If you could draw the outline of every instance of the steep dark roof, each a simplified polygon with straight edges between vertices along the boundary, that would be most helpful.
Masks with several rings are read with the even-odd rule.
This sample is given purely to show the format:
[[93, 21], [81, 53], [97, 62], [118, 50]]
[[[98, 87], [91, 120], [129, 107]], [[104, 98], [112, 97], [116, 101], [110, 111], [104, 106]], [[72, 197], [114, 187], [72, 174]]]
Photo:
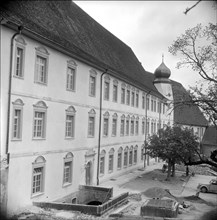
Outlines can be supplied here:
[[217, 148], [217, 129], [213, 126], [209, 126], [211, 127], [208, 127], [205, 131], [202, 142], [202, 144], [213, 145], [215, 145]]
[[146, 72], [130, 47], [125, 44], [98, 23], [72, 1], [12, 1], [2, 8], [3, 16], [8, 18], [9, 20], [19, 24], [23, 24], [24, 28], [25, 28], [59, 44], [68, 50], [90, 61], [102, 66], [106, 66], [108, 69], [112, 70], [131, 81], [132, 83], [136, 83], [139, 87], [152, 91], [159, 96], [162, 97], [153, 84], [153, 74]]
[[[171, 81], [172, 83], [172, 87], [174, 99], [174, 122], [180, 124], [199, 126], [207, 126], [207, 121], [206, 119], [198, 107], [199, 106], [193, 105], [188, 105], [182, 102], [184, 100], [189, 100], [191, 99], [185, 88], [179, 83], [175, 81]], [[181, 107], [180, 105], [181, 103]]]

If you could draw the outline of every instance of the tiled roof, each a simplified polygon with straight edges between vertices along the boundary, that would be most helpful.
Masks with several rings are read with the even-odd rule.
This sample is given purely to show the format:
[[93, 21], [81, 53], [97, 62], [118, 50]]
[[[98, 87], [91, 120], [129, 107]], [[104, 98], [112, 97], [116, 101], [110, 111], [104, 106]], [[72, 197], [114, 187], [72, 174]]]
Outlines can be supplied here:
[[[153, 74], [144, 70], [141, 64], [130, 47], [124, 43], [98, 23], [74, 3], [70, 0], [65, 0], [63, 1], [9, 1], [9, 3], [0, 8], [2, 16], [6, 18], [10, 21], [18, 25], [22, 24], [24, 26], [24, 30], [27, 29], [33, 33], [51, 41], [60, 46], [65, 50], [101, 67], [105, 67], [113, 71], [123, 78], [126, 79], [141, 88], [148, 91], [150, 90], [160, 97], [163, 97], [157, 90], [153, 83], [155, 78]], [[208, 124], [198, 108], [196, 107], [183, 106], [182, 108], [175, 108], [175, 122], [184, 124], [197, 125], [204, 125]], [[182, 86], [182, 85], [173, 81], [172, 83], [175, 100], [180, 92], [186, 95], [186, 91]]]
[[215, 145], [217, 148], [217, 129], [213, 126], [209, 126], [211, 127], [208, 127], [205, 131], [202, 142], [202, 144], [213, 145]]
[[12, 20], [19, 24], [23, 24], [24, 27], [59, 44], [68, 50], [92, 62], [96, 63], [100, 66], [105, 66], [109, 69], [114, 71], [139, 86], [152, 91], [161, 97], [161, 94], [157, 90], [153, 84], [153, 75], [144, 70], [144, 69], [132, 50], [132, 49], [116, 37], [98, 23], [72, 1], [12, 1], [4, 7], [4, 16], [7, 16], [9, 20]]
[[[179, 124], [183, 124], [193, 126], [207, 126], [207, 124], [208, 124], [206, 119], [198, 107], [199, 106], [193, 105], [188, 105], [183, 103], [182, 100], [190, 100], [190, 97], [185, 88], [179, 83], [175, 81], [171, 81], [172, 83], [172, 87], [174, 99], [174, 122]], [[180, 103], [181, 101], [182, 105], [180, 107]]]

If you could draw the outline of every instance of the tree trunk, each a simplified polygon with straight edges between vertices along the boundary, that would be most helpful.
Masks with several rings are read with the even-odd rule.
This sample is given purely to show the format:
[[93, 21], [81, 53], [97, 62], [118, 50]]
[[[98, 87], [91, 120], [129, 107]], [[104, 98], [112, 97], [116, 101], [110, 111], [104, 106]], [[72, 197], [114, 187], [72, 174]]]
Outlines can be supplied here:
[[190, 167], [186, 166], [186, 176], [189, 176], [189, 168]]
[[172, 166], [170, 159], [168, 162], [168, 168], [166, 181], [170, 181], [171, 175], [171, 164]]
[[172, 165], [172, 175], [170, 176], [174, 177], [175, 175], [175, 163], [173, 161], [171, 165]]

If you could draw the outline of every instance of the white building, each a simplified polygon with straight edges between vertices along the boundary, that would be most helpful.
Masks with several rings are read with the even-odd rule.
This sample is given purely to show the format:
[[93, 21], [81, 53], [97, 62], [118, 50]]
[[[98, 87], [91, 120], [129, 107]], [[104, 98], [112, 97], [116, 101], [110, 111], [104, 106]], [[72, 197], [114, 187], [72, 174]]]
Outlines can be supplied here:
[[[6, 166], [1, 167], [4, 179], [1, 183], [3, 187], [2, 206], [7, 200], [7, 210], [11, 212], [35, 201], [52, 201], [67, 195], [78, 190], [79, 184], [86, 184], [95, 185], [136, 168], [144, 165], [143, 153], [144, 147], [144, 141], [148, 134], [155, 133], [166, 124], [172, 125], [174, 121], [174, 113], [169, 111], [166, 102], [173, 99], [174, 89], [174, 83], [168, 79], [169, 75], [165, 74], [164, 63], [156, 70], [155, 75], [144, 70], [131, 49], [96, 22], [71, 1], [58, 2], [50, 1], [20, 2], [16, 1], [1, 9], [1, 95], [1, 161], [7, 160]], [[202, 123], [198, 127], [204, 129], [206, 124]]]

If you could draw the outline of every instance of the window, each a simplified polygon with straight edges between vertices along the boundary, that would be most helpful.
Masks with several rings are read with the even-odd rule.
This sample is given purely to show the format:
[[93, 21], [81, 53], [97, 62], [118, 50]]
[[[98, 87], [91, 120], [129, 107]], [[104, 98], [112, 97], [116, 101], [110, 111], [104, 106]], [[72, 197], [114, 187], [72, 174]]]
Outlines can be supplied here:
[[105, 172], [105, 154], [106, 154], [105, 150], [102, 150], [100, 156], [100, 173], [102, 176]]
[[109, 92], [110, 82], [110, 78], [107, 76], [105, 76], [104, 87], [104, 100], [109, 100], [109, 94], [110, 90]]
[[163, 107], [163, 114], [165, 114], [165, 105], [166, 104], [162, 103]]
[[129, 136], [129, 115], [126, 120], [126, 135]]
[[94, 109], [93, 109], [87, 114], [89, 114], [88, 123], [88, 137], [94, 137], [95, 131], [95, 114], [96, 114]]
[[128, 147], [126, 147], [124, 151], [124, 167], [127, 167], [128, 163]]
[[13, 101], [14, 109], [13, 118], [12, 135], [12, 139], [15, 140], [21, 140], [22, 132], [22, 116], [23, 106], [24, 104], [22, 100], [21, 99], [17, 99], [14, 103]]
[[113, 101], [116, 102], [118, 101], [118, 82], [119, 81], [115, 80], [113, 82]]
[[150, 132], [150, 119], [147, 120], [146, 129], [146, 133], [149, 134]]
[[74, 91], [75, 89], [75, 69], [71, 67], [68, 66], [67, 71], [67, 90]]
[[142, 109], [145, 109], [145, 95], [143, 95], [142, 98]]
[[116, 112], [113, 116], [112, 123], [112, 136], [116, 136], [117, 134], [117, 115]]
[[144, 136], [145, 132], [145, 119], [143, 117], [142, 124], [142, 133]]
[[138, 147], [136, 145], [134, 149], [134, 155], [133, 153], [134, 157], [134, 160], [133, 161], [135, 165], [137, 162], [137, 155]]
[[151, 109], [150, 108], [150, 100], [148, 96], [146, 101], [148, 102], [146, 102], [147, 106], [147, 110]]
[[109, 173], [113, 172], [113, 168], [114, 158], [114, 149], [112, 148], [109, 152], [109, 165], [108, 163], [109, 167], [108, 169]]
[[123, 114], [121, 117], [121, 122], [120, 131], [120, 135], [123, 136], [124, 136], [124, 131], [125, 121], [125, 117]]
[[104, 113], [103, 129], [103, 136], [106, 137], [108, 136], [109, 124], [109, 113], [107, 112]]
[[36, 49], [36, 62], [35, 77], [35, 81], [36, 83], [45, 84], [46, 86], [48, 79], [48, 56], [49, 54], [47, 50], [43, 47], [39, 47], [37, 48]]
[[134, 106], [135, 102], [135, 95], [134, 91], [132, 91], [131, 96], [131, 105]]
[[96, 75], [97, 75], [96, 71], [92, 69], [93, 70], [90, 70], [89, 86], [89, 95], [95, 97], [96, 95]]
[[154, 109], [154, 101], [155, 100], [151, 99], [151, 111], [155, 110]]
[[127, 90], [127, 105], [130, 105], [130, 90]]
[[16, 41], [15, 54], [15, 69], [14, 76], [16, 77], [23, 78], [24, 76], [24, 60], [25, 50], [25, 46], [26, 44], [24, 40], [21, 36], [17, 36], [15, 40]]
[[122, 165], [122, 155], [123, 149], [121, 146], [118, 151], [118, 155], [117, 164], [117, 168], [120, 169], [121, 169]]
[[137, 119], [136, 122], [135, 130], [135, 134], [138, 135], [139, 133], [139, 119]]
[[153, 134], [154, 130], [154, 123], [155, 122], [151, 121], [151, 134]]
[[47, 108], [46, 104], [42, 101], [40, 101], [35, 105], [34, 106], [34, 113], [33, 134], [33, 138], [36, 139], [41, 139], [45, 138], [46, 119], [46, 112]]
[[73, 106], [70, 106], [66, 111], [66, 117], [65, 132], [65, 137], [68, 138], [73, 138], [74, 136], [75, 120], [75, 112], [76, 112]]
[[122, 84], [121, 93], [121, 103], [124, 104], [125, 104], [125, 84]]
[[138, 109], [139, 105], [139, 95], [140, 94], [136, 93], [136, 106]]
[[154, 100], [154, 109], [153, 109], [155, 113], [156, 111], [156, 100]]
[[134, 117], [132, 117], [131, 120], [131, 135], [134, 135]]
[[69, 154], [68, 152], [64, 159], [64, 164], [63, 179], [63, 186], [64, 186], [68, 185], [72, 183], [72, 175], [73, 159], [73, 154], [69, 152]]
[[144, 145], [142, 145], [141, 148], [141, 160], [144, 160], [144, 154], [143, 156], [144, 152]]
[[159, 102], [157, 102], [157, 112], [160, 113], [161, 113], [161, 103]]
[[38, 195], [44, 192], [44, 183], [45, 175], [44, 177], [45, 169], [45, 161], [44, 157], [40, 156], [36, 158], [36, 159], [33, 163], [32, 186], [32, 196]]
[[131, 166], [133, 162], [133, 146], [131, 146], [129, 150], [129, 165]]

